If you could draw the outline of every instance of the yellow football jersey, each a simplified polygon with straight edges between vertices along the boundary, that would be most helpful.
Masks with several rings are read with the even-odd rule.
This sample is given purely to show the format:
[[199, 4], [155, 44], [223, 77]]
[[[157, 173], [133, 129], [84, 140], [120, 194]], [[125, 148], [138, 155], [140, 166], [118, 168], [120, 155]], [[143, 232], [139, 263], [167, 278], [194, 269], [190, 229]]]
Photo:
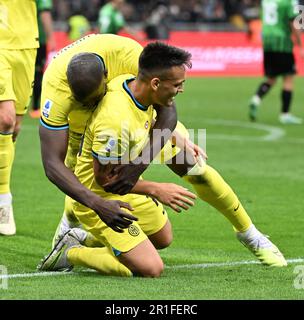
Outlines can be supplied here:
[[106, 192], [96, 181], [94, 175], [93, 162], [94, 156], [105, 165], [110, 160], [112, 162], [118, 159], [131, 160], [139, 155], [148, 139], [153, 117], [153, 106], [142, 106], [134, 97], [127, 84], [134, 80], [134, 76], [129, 74], [116, 77], [108, 85], [108, 92], [95, 110], [86, 129], [82, 146], [77, 159], [75, 174], [83, 185], [104, 199], [125, 201], [130, 204], [134, 210], [130, 213], [138, 218], [138, 222], [133, 222], [131, 226], [122, 233], [117, 233], [107, 226], [94, 211], [75, 201], [73, 203], [74, 213], [85, 229], [90, 232], [101, 242], [121, 252], [127, 252], [143, 241], [150, 235], [154, 234], [164, 227], [168, 219], [167, 214], [161, 203], [145, 195], [129, 194], [123, 196]]
[[37, 17], [36, 0], [0, 0], [0, 48], [5, 49], [30, 49], [39, 47]]
[[107, 34], [92, 34], [81, 39], [64, 48], [55, 56], [45, 72], [42, 88], [41, 110], [42, 116], [41, 124], [49, 129], [57, 130], [69, 128], [73, 131], [79, 133], [83, 133], [86, 123], [92, 112], [74, 99], [68, 85], [66, 73], [68, 64], [74, 55], [81, 52], [91, 52], [99, 55], [102, 59], [108, 71], [108, 82], [120, 75], [125, 74], [132, 74], [136, 75], [138, 71], [138, 63], [139, 57], [142, 51], [142, 46], [132, 39], [115, 35]]
[[95, 182], [93, 168], [93, 157], [98, 158], [103, 164], [120, 159], [126, 161], [135, 159], [140, 153], [148, 139], [153, 117], [153, 106], [143, 106], [135, 99], [128, 87], [128, 83], [134, 80], [134, 76], [130, 75], [123, 75], [112, 80], [109, 84], [107, 93], [93, 114], [90, 123], [86, 129], [84, 139], [80, 153], [78, 157], [75, 173], [81, 183], [94, 192], [106, 198], [115, 198], [123, 200], [124, 196], [114, 195], [106, 192]]

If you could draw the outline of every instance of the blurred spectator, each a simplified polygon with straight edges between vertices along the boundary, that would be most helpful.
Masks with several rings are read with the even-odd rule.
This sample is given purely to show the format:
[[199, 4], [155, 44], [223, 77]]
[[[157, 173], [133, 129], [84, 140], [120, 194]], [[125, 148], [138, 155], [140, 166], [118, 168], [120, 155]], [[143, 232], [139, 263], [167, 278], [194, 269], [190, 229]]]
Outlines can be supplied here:
[[123, 13], [126, 8], [130, 9], [130, 6], [125, 7], [125, 0], [110, 0], [108, 3], [101, 7], [99, 14], [98, 22], [100, 31], [100, 33], [105, 33], [118, 34], [118, 32], [123, 31], [133, 36], [138, 40], [142, 40], [134, 29], [128, 26], [125, 21]]
[[90, 29], [91, 29], [90, 24], [87, 18], [80, 13], [82, 12], [78, 9], [68, 20], [68, 34], [69, 40], [74, 41], [84, 36], [89, 33]]
[[203, 21], [212, 22], [221, 22], [225, 21], [226, 17], [226, 14], [224, 8], [223, 2], [219, 0], [204, 0], [202, 1], [203, 13]]
[[148, 11], [150, 13], [145, 20], [146, 21], [145, 26], [145, 31], [148, 39], [168, 39], [170, 31], [170, 22], [171, 16], [166, 1], [157, 1], [155, 4], [153, 0], [151, 7]]
[[122, 13], [121, 12], [121, 8], [124, 2], [124, 0], [112, 0], [100, 8], [98, 22], [99, 23], [100, 33], [108, 33], [117, 34], [121, 29], [125, 27], [125, 20]]
[[201, 19], [202, 15], [203, 6], [201, 5], [203, 1], [195, 0], [189, 0], [185, 2], [186, 1], [178, 0], [174, 0], [176, 1], [171, 1], [170, 10], [173, 15], [176, 22], [191, 22], [189, 23], [197, 22]]
[[[246, 26], [245, 19], [249, 16], [255, 15], [260, 4], [260, 0], [173, 0], [163, 0], [164, 5], [169, 11], [171, 18], [171, 22], [181, 23], [202, 23], [225, 22], [229, 22], [239, 29], [245, 29]], [[77, 9], [80, 9], [82, 13], [91, 23], [98, 20], [99, 9], [110, 4], [105, 0], [53, 0], [54, 4], [54, 17], [59, 21], [66, 21], [72, 12]], [[145, 24], [147, 16], [152, 16], [151, 11], [151, 5], [156, 6], [159, 1], [125, 0], [127, 1], [114, 0], [109, 3], [122, 2], [124, 3], [117, 6], [116, 11], [120, 12], [126, 27], [126, 22], [136, 22]], [[299, 1], [304, 3], [304, 0]], [[152, 20], [156, 19], [153, 16]]]
[[53, 0], [53, 4], [54, 8], [53, 13], [54, 19], [57, 21], [67, 21], [73, 12], [79, 11], [90, 21], [96, 21], [98, 17], [98, 10], [105, 1], [101, 0]]
[[244, 19], [243, 15], [244, 1], [234, 0], [224, 0], [224, 6], [227, 18], [229, 22], [237, 28], [240, 29], [245, 29], [246, 25], [245, 19]]
[[59, 21], [65, 21], [70, 14], [69, 7], [69, 2], [64, 0], [65, 1], [59, 0], [53, 0], [54, 20]]
[[53, 32], [53, 22], [51, 13], [52, 7], [52, 0], [36, 0], [37, 8], [37, 13], [39, 33], [39, 42], [40, 46], [37, 50], [37, 53], [35, 67], [35, 74], [33, 92], [32, 105], [32, 109], [29, 114], [33, 118], [40, 118], [40, 106], [41, 86], [43, 74], [47, 58], [47, 53], [55, 50], [55, 42]]

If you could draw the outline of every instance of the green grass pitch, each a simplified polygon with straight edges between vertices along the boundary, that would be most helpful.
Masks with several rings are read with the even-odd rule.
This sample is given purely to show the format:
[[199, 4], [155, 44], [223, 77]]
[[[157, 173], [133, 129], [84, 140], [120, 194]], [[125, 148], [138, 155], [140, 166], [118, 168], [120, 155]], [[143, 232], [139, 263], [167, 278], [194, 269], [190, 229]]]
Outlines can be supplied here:
[[[303, 227], [304, 223], [303, 203], [304, 185], [304, 126], [284, 126], [277, 123], [280, 107], [280, 82], [266, 97], [260, 110], [258, 122], [254, 125], [248, 122], [248, 101], [262, 79], [258, 78], [196, 78], [187, 80], [184, 93], [177, 97], [179, 119], [190, 129], [207, 129], [207, 142], [208, 164], [216, 168], [237, 193], [257, 227], [269, 236], [291, 262], [287, 268], [272, 269], [251, 262], [256, 258], [237, 241], [230, 225], [222, 215], [198, 199], [192, 209], [179, 215], [168, 209], [174, 230], [174, 241], [170, 247], [160, 252], [166, 266], [164, 274], [158, 279], [107, 277], [76, 268], [73, 273], [44, 276], [31, 276], [42, 256], [49, 251], [53, 233], [61, 216], [63, 207], [63, 194], [45, 178], [41, 163], [38, 136], [38, 121], [26, 117], [18, 143], [12, 178], [12, 190], [14, 198], [14, 209], [17, 226], [17, 235], [13, 237], [0, 237], [0, 265], [5, 266], [8, 272], [7, 289], [3, 288], [3, 280], [0, 272], [0, 299], [100, 299], [104, 300], [121, 299], [184, 299], [304, 299], [304, 253], [303, 249], [304, 239]], [[165, 167], [154, 165], [146, 173], [144, 177], [159, 181], [185, 184]], [[292, 112], [304, 118], [304, 78], [296, 78]]]

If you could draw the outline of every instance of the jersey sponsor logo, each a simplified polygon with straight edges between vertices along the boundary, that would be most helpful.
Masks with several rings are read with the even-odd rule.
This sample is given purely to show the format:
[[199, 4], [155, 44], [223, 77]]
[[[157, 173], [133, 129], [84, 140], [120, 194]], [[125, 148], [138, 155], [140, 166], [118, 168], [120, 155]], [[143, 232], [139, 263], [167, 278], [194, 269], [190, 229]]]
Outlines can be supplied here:
[[46, 100], [43, 107], [42, 111], [42, 115], [46, 118], [49, 118], [49, 116], [53, 102], [50, 100]]
[[146, 121], [145, 126], [144, 125], [145, 129], [148, 129], [149, 125], [149, 121]]
[[135, 237], [139, 235], [140, 231], [137, 226], [133, 225], [131, 225], [128, 227], [128, 231], [131, 236]]

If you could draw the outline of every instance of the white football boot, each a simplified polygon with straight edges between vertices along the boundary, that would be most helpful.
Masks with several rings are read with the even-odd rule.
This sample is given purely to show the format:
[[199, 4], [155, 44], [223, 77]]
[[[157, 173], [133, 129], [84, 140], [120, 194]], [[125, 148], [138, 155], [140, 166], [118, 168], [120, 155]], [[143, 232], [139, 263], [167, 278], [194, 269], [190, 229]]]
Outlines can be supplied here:
[[279, 119], [280, 123], [285, 124], [290, 124], [301, 125], [303, 122], [304, 121], [300, 118], [293, 115], [289, 113], [282, 113], [281, 115], [280, 113]]
[[16, 233], [16, 227], [13, 213], [13, 209], [12, 204], [9, 204], [5, 205], [1, 205], [0, 208], [0, 235], [6, 235], [4, 236], [15, 235]]
[[82, 247], [80, 241], [82, 236], [81, 229], [75, 228], [68, 231], [59, 241], [49, 254], [44, 257], [38, 265], [37, 268], [40, 271], [62, 271], [60, 272], [70, 271], [73, 269], [73, 265], [68, 261], [67, 254], [70, 249], [76, 247]]
[[277, 247], [264, 235], [256, 229], [254, 225], [251, 225], [247, 231], [243, 232], [238, 232], [236, 235], [239, 241], [255, 255], [259, 260], [263, 264], [268, 266], [279, 267], [287, 266], [287, 263], [284, 257]]

